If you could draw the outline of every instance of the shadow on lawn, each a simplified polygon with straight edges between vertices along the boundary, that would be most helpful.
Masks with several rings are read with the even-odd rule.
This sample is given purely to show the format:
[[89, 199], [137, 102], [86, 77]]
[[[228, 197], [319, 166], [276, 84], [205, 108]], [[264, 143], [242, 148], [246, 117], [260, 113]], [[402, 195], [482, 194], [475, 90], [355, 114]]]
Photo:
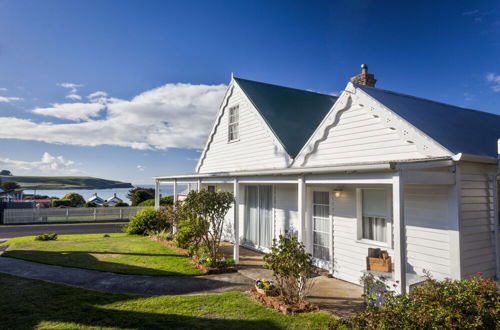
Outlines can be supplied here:
[[[24, 250], [7, 250], [3, 256], [36, 262], [46, 264], [87, 269], [110, 272], [121, 274], [143, 275], [162, 276], [172, 276], [201, 275], [191, 265], [190, 260], [185, 256], [173, 254], [127, 253], [100, 252], [84, 251], [56, 251]], [[174, 260], [172, 263], [172, 268], [180, 268], [180, 271], [172, 270], [164, 270], [108, 261], [98, 259], [92, 254], [105, 255], [127, 255], [140, 257], [145, 256], [172, 257], [181, 259], [179, 261]], [[190, 274], [186, 274], [183, 270], [193, 270]], [[185, 266], [178, 263], [183, 261], [185, 258]]]
[[[56, 326], [52, 323], [66, 323], [58, 326], [65, 328], [78, 328], [84, 326], [92, 328], [105, 327], [110, 327], [134, 329], [195, 329], [199, 328], [208, 329], [276, 329], [280, 327], [274, 323], [266, 320], [234, 320], [222, 319], [225, 315], [209, 314], [199, 317], [157, 312], [163, 307], [161, 301], [145, 302], [142, 297], [121, 294], [103, 293], [37, 281], [0, 274], [0, 290], [4, 299], [10, 303], [4, 305], [0, 319], [0, 329], [35, 329], [43, 322], [50, 322], [44, 326]], [[201, 311], [202, 304], [195, 302], [193, 307]], [[115, 308], [128, 307], [128, 310], [119, 310]], [[116, 302], [117, 306], [105, 306]], [[141, 309], [150, 311], [137, 311]], [[130, 306], [124, 306], [130, 302]]]

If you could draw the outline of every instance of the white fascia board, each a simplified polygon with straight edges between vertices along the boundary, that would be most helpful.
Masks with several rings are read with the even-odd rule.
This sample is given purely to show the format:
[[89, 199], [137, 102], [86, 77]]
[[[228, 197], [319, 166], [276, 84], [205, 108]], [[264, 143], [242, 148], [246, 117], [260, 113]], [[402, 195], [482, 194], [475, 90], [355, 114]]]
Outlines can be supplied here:
[[457, 162], [459, 161], [463, 161], [476, 162], [481, 163], [494, 164], [498, 163], [498, 158], [486, 156], [479, 156], [461, 153], [460, 153], [453, 155], [452, 159]]

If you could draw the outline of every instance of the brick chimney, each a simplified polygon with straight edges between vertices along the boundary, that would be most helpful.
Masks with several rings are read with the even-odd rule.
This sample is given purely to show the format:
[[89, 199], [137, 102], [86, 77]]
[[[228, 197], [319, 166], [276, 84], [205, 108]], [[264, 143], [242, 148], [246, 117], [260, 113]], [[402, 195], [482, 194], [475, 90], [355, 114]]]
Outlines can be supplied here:
[[350, 79], [351, 82], [357, 84], [366, 85], [374, 88], [377, 81], [374, 76], [373, 74], [368, 73], [368, 67], [366, 64], [362, 64], [361, 67], [361, 73], [351, 78]]

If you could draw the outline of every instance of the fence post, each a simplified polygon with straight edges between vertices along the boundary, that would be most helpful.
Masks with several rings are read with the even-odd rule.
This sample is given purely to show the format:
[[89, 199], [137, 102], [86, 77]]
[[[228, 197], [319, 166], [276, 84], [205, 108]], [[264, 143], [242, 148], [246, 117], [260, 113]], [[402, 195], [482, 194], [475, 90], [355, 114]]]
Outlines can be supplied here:
[[123, 218], [123, 209], [121, 206], [119, 211], [121, 212], [119, 212], [120, 218], [121, 221]]
[[97, 211], [96, 213], [97, 208], [95, 206], [93, 209], [93, 218], [95, 222], [97, 219], [97, 213], [96, 215]]
[[66, 220], [68, 223], [69, 219], [69, 208], [66, 208]]

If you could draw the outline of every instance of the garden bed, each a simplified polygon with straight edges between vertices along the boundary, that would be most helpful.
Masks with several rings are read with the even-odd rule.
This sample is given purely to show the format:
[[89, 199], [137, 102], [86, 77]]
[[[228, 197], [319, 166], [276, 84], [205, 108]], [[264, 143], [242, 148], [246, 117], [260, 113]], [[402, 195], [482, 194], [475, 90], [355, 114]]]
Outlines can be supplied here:
[[281, 300], [279, 296], [273, 296], [264, 291], [265, 292], [258, 290], [254, 287], [250, 289], [250, 295], [253, 299], [262, 304], [268, 307], [287, 315], [290, 314], [292, 315], [301, 313], [314, 312], [319, 311], [319, 308], [315, 305], [307, 301], [299, 305], [290, 306], [286, 304]]
[[[193, 265], [199, 269], [205, 272], [205, 274], [216, 274], [236, 272], [238, 270], [233, 266], [221, 268], [216, 268], [208, 267], [204, 265], [198, 260], [197, 256], [193, 256], [192, 259]], [[189, 256], [188, 250], [178, 247], [171, 241], [166, 240], [156, 236], [151, 236], [151, 239], [161, 244], [167, 245], [169, 247], [176, 250], [180, 253]]]

